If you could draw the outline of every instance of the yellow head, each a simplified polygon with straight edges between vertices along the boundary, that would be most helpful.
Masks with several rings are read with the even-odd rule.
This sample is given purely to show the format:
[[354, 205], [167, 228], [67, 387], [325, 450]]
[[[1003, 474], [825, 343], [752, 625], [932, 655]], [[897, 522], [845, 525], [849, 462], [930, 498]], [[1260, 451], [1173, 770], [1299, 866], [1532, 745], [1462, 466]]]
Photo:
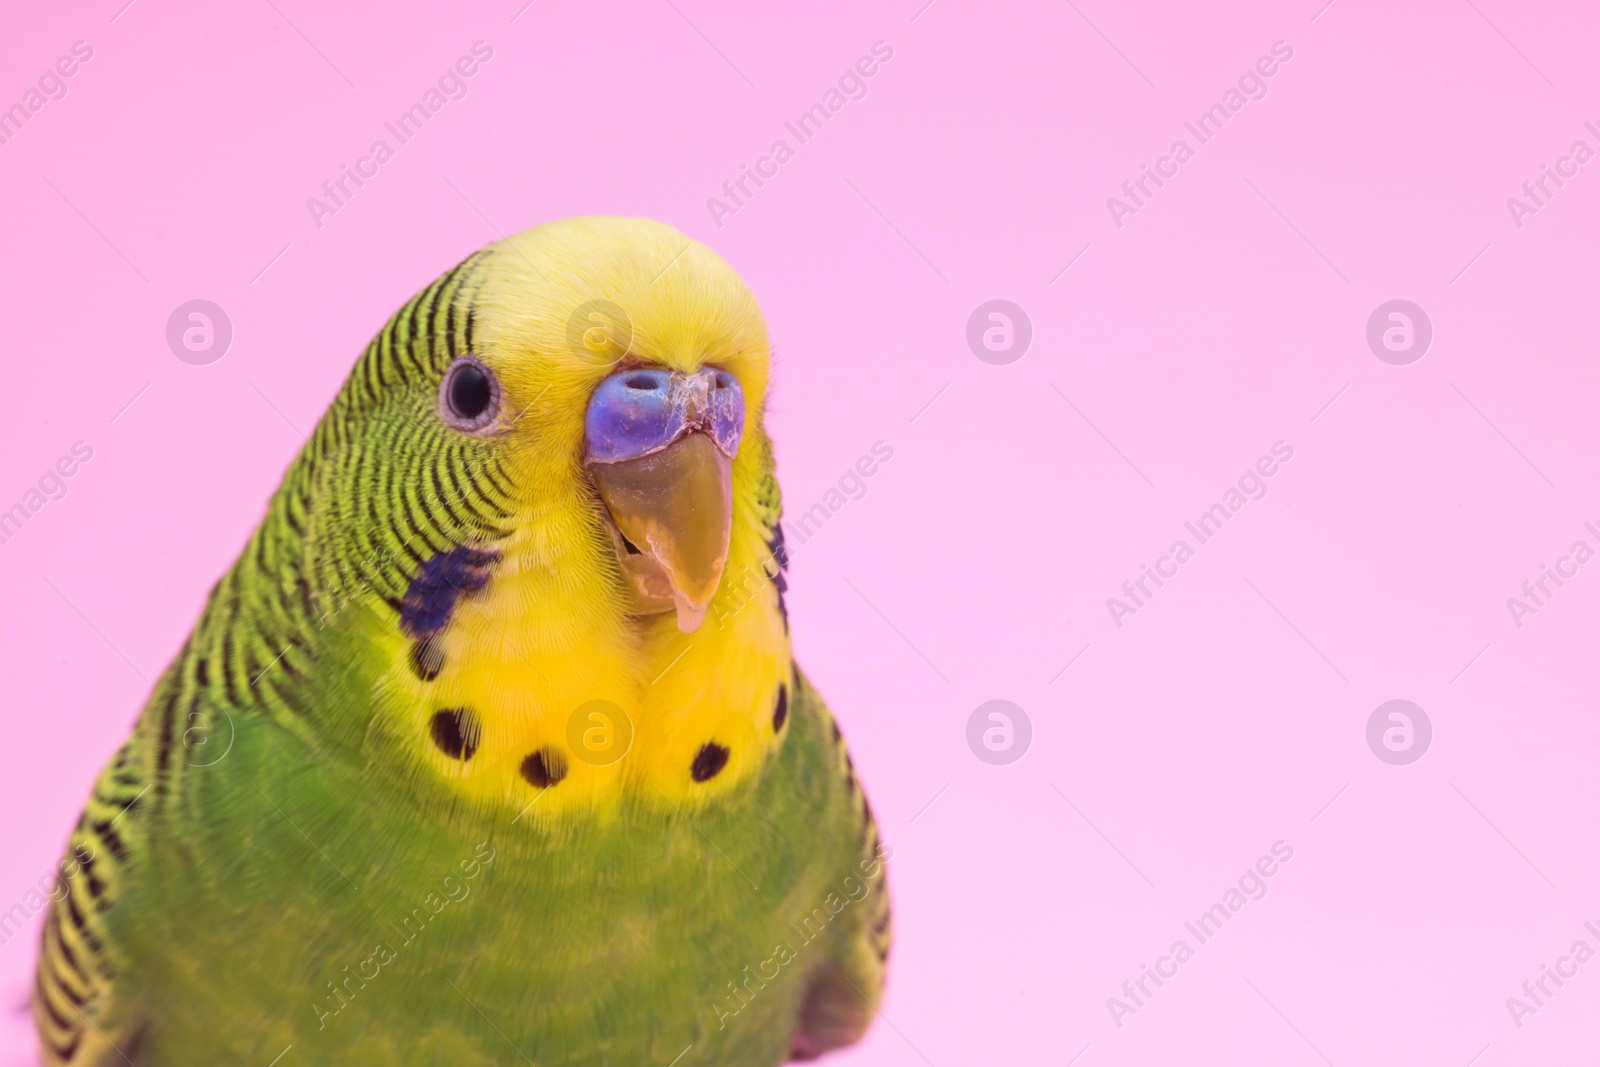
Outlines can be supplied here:
[[746, 780], [781, 743], [790, 679], [787, 628], [781, 604], [779, 497], [762, 419], [770, 358], [765, 324], [751, 293], [720, 257], [664, 225], [644, 220], [585, 218], [547, 224], [485, 248], [418, 295], [375, 339], [312, 443], [327, 459], [331, 506], [313, 514], [308, 538], [322, 584], [345, 582], [369, 559], [389, 610], [373, 611], [364, 629], [380, 660], [378, 730], [403, 754], [479, 802], [525, 809], [534, 821], [576, 810], [604, 809], [626, 790], [679, 805], [711, 801]]

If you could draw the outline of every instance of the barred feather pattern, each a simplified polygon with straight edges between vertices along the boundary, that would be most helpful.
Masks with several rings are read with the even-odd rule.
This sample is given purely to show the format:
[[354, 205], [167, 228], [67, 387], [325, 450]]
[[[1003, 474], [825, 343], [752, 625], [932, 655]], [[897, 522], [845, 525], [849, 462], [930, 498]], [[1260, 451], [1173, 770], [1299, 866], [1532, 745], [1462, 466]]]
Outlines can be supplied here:
[[[181, 851], [187, 830], [204, 824], [192, 778], [223, 757], [241, 723], [261, 719], [297, 738], [310, 754], [360, 743], [366, 722], [336, 720], [317, 705], [317, 679], [331, 670], [321, 632], [329, 617], [344, 611], [381, 612], [390, 626], [401, 613], [406, 591], [430, 559], [464, 545], [489, 548], [508, 537], [518, 498], [517, 481], [489, 445], [447, 430], [433, 414], [437, 382], [456, 354], [474, 351], [474, 303], [488, 252], [475, 253], [414, 296], [368, 344], [348, 380], [289, 469], [263, 520], [235, 564], [211, 591], [194, 631], [158, 684], [132, 736], [102, 773], [68, 841], [65, 863], [76, 866], [76, 875], [60, 880], [44, 925], [33, 1009], [49, 1067], [136, 1062], [143, 1029], [137, 990], [114, 985], [126, 966], [107, 927], [123, 889], [138, 878], [152, 838]], [[890, 949], [890, 917], [886, 885], [868, 896], [867, 929], [850, 961], [817, 981], [800, 1014], [793, 1055], [803, 1059], [856, 1040], [872, 1020]], [[854, 807], [861, 857], [880, 854], [879, 833], [840, 731], [821, 699], [791, 664], [793, 704], [820, 718], [831, 732], [834, 768]], [[786, 578], [777, 481], [770, 473], [761, 481], [756, 519], [767, 532], [780, 611]], [[762, 451], [763, 469], [772, 470], [770, 451]]]
[[[150, 825], [183, 800], [186, 775], [216, 759], [215, 750], [231, 739], [233, 714], [268, 716], [313, 745], [322, 742], [305, 682], [317, 666], [319, 621], [351, 599], [374, 597], [398, 614], [404, 589], [430, 555], [465, 542], [491, 543], [507, 533], [497, 523], [510, 516], [511, 478], [486, 451], [478, 456], [428, 418], [366, 419], [365, 426], [391, 430], [388, 437], [350, 434], [350, 419], [383, 404], [418, 400], [394, 384], [436, 380], [456, 351], [470, 351], [474, 327], [470, 298], [478, 252], [413, 297], [369, 344], [345, 386], [295, 462], [238, 562], [213, 589], [192, 636], [157, 685], [149, 713], [98, 780], [68, 843], [63, 864], [77, 866], [75, 876], [58, 880], [43, 931], [33, 1010], [47, 1061], [51, 1066], [121, 1059], [137, 1039], [106, 1014], [106, 996], [118, 968], [103, 922], [132, 866], [137, 865]], [[366, 510], [339, 525], [353, 540], [315, 560], [307, 558], [308, 531], [320, 520], [313, 503], [319, 497]], [[352, 491], [318, 495], [316, 488], [336, 478]], [[407, 457], [436, 460], [419, 472], [396, 460]]]

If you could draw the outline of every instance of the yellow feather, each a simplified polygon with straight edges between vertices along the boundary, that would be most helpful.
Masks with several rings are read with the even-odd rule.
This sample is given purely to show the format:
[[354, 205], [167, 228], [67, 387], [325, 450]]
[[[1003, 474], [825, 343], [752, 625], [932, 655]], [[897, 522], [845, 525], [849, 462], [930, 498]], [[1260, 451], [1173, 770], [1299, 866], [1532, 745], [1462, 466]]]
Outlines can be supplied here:
[[[773, 570], [762, 493], [770, 474], [770, 446], [761, 427], [770, 356], [765, 322], [749, 289], [718, 256], [670, 227], [646, 220], [584, 217], [540, 226], [491, 247], [479, 270], [484, 282], [458, 296], [459, 314], [471, 305], [475, 317], [474, 352], [500, 379], [504, 410], [520, 414], [502, 453], [521, 496], [493, 580], [482, 593], [465, 599], [442, 640], [446, 668], [434, 682], [422, 683], [404, 669], [405, 638], [394, 634], [392, 686], [416, 719], [393, 725], [411, 739], [425, 737], [433, 710], [456, 705], [473, 708], [481, 725], [480, 747], [472, 761], [456, 761], [427, 745], [428, 759], [474, 801], [527, 809], [531, 789], [519, 771], [524, 757], [545, 747], [567, 753], [573, 713], [592, 700], [618, 706], [633, 728], [628, 757], [604, 766], [571, 759], [564, 781], [540, 795], [524, 817], [543, 822], [575, 810], [612, 812], [626, 791], [648, 802], [697, 807], [740, 787], [782, 743], [771, 724], [774, 696], [789, 674], [789, 641], [768, 574]], [[724, 580], [701, 628], [693, 634], [679, 633], [673, 614], [633, 618], [596, 495], [580, 466], [586, 403], [594, 389], [623, 359], [689, 372], [711, 363], [739, 377], [746, 401], [745, 435], [733, 465], [734, 519]], [[605, 322], [574, 345], [573, 312], [600, 299], [622, 309], [626, 322]], [[689, 770], [700, 747], [711, 740], [731, 750], [727, 767], [709, 782], [693, 783]]]

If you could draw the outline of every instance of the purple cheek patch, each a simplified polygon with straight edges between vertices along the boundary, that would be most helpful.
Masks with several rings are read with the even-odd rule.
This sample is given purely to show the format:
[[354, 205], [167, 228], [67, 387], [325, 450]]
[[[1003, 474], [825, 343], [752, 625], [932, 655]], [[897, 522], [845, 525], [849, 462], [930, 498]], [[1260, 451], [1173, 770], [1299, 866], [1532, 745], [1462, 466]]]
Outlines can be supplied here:
[[586, 413], [585, 436], [586, 459], [592, 462], [613, 462], [636, 458], [661, 450], [691, 432], [705, 432], [729, 458], [736, 454], [743, 427], [744, 409], [742, 391], [734, 375], [711, 367], [688, 376], [657, 368], [644, 367], [618, 372], [606, 378], [593, 393]]

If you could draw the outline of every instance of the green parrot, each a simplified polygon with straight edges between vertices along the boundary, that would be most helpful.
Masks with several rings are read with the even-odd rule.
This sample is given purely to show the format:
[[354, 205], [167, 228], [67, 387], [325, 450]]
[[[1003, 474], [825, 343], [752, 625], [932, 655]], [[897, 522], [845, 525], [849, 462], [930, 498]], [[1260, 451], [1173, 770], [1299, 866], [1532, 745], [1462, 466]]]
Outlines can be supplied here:
[[423, 289], [378, 332], [292, 465], [240, 557], [212, 591], [196, 626], [93, 791], [70, 840], [43, 933], [33, 1010], [48, 1065], [202, 1065], [760, 1065], [812, 1058], [860, 1039], [878, 1009], [891, 937], [884, 846], [833, 716], [790, 657], [779, 488], [763, 420], [769, 365], [767, 328], [748, 288], [718, 256], [664, 224], [588, 217], [544, 225], [479, 251]]

